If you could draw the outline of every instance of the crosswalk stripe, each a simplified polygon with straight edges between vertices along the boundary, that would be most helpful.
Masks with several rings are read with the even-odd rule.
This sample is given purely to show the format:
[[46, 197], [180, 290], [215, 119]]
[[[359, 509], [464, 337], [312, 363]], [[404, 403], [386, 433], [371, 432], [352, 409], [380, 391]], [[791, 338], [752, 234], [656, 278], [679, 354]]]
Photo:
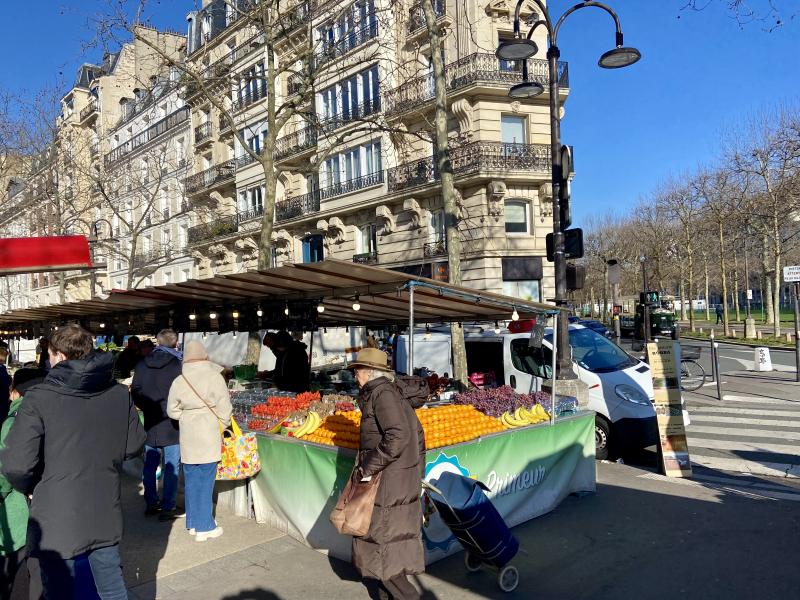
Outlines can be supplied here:
[[782, 463], [764, 463], [737, 458], [732, 458], [713, 456], [705, 456], [692, 451], [692, 448], [690, 444], [690, 454], [692, 462], [710, 468], [725, 471], [748, 473], [778, 477], [787, 477], [796, 478], [800, 477], [800, 465], [793, 465]]
[[766, 397], [733, 395], [723, 394], [723, 400], [733, 402], [746, 402], [756, 404], [774, 404], [800, 407], [800, 401]]
[[[687, 434], [690, 447], [690, 452], [693, 445], [706, 449], [732, 451], [767, 452], [782, 454], [796, 454], [798, 451], [798, 444], [753, 443], [742, 440], [721, 440], [704, 438], [691, 435], [691, 430]], [[798, 456], [798, 463], [800, 463], [800, 456]]]
[[714, 416], [704, 415], [695, 413], [690, 410], [689, 412], [691, 421], [693, 423], [740, 423], [758, 426], [767, 426], [779, 428], [794, 427], [798, 424], [785, 421], [780, 421], [765, 419], [757, 419], [744, 417]]
[[800, 420], [800, 411], [751, 408], [728, 407], [720, 406], [704, 406], [701, 408], [690, 408], [691, 415], [701, 415], [719, 413], [734, 413], [746, 415], [765, 416], [772, 416], [783, 417], [788, 419], [793, 418]]
[[[732, 429], [728, 427], [718, 427], [708, 426], [690, 425], [687, 429], [687, 433], [690, 437], [696, 434], [721, 434], [734, 435], [745, 440], [748, 438], [762, 438], [800, 441], [800, 432], [792, 431], [781, 431], [762, 429]], [[800, 451], [800, 445], [797, 449]]]
[[800, 495], [800, 488], [791, 487], [785, 484], [773, 484], [769, 483], [765, 480], [749, 480], [740, 475], [734, 475], [722, 476], [710, 475], [696, 469], [692, 475], [692, 480], [701, 482], [740, 487], [746, 487], [750, 489], [763, 492], [780, 492]]

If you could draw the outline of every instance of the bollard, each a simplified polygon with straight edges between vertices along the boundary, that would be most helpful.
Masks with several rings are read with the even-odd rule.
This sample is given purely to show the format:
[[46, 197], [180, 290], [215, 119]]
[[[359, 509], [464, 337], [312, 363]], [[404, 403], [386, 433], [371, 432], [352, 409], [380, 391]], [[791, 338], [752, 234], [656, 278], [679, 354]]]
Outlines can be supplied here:
[[698, 333], [701, 334], [703, 333], [703, 328], [701, 327], [699, 328], [698, 329]]
[[715, 353], [715, 346], [714, 333], [712, 328], [710, 340], [711, 360], [712, 364], [711, 377], [711, 381], [715, 382], [717, 378], [716, 368]]
[[786, 340], [789, 344], [790, 343], [793, 341], [792, 333], [787, 333], [785, 334], [786, 338]]
[[732, 327], [730, 330], [730, 337], [734, 338], [738, 337], [737, 336], [736, 330]]
[[714, 353], [713, 357], [714, 361], [714, 368], [716, 372], [716, 384], [717, 398], [720, 402], [722, 400], [721, 383], [721, 375], [719, 365], [718, 347], [718, 343], [714, 343]]
[[765, 347], [758, 347], [754, 349], [754, 370], [757, 372], [770, 372], [773, 370], [769, 348]]
[[761, 330], [757, 330], [756, 333], [756, 339], [758, 340], [762, 340], [763, 338], [763, 334]]

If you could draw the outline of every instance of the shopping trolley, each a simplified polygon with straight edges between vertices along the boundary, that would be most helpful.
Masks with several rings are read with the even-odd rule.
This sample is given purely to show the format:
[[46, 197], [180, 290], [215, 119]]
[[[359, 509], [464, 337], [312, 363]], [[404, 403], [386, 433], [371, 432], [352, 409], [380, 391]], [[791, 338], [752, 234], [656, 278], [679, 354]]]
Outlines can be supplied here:
[[481, 482], [450, 472], [444, 472], [432, 483], [422, 483], [441, 518], [464, 548], [466, 569], [471, 572], [479, 571], [484, 564], [498, 572], [497, 581], [501, 591], [510, 592], [517, 588], [519, 581], [518, 569], [509, 564], [519, 550], [518, 542], [495, 507], [484, 493], [488, 488]]

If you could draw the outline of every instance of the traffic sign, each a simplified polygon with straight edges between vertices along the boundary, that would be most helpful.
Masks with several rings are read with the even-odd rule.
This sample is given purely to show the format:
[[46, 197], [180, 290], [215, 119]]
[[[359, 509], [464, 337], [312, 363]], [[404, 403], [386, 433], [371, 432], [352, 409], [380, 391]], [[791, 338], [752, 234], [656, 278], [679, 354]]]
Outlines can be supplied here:
[[783, 268], [783, 275], [785, 283], [796, 282], [800, 282], [800, 265], [796, 266], [787, 266]]

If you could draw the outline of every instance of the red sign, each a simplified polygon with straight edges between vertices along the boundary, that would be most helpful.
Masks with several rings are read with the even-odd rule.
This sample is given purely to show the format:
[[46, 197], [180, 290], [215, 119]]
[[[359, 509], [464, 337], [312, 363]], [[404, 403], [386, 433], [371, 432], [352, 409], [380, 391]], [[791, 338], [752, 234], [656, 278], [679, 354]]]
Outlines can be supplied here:
[[528, 319], [523, 319], [525, 320], [513, 321], [508, 324], [508, 328], [511, 333], [519, 333], [530, 332], [533, 328], [536, 323], [536, 320]]
[[0, 239], [0, 274], [31, 273], [49, 271], [59, 271], [91, 268], [92, 265], [88, 240], [83, 236], [56, 236], [54, 237], [10, 238]]

